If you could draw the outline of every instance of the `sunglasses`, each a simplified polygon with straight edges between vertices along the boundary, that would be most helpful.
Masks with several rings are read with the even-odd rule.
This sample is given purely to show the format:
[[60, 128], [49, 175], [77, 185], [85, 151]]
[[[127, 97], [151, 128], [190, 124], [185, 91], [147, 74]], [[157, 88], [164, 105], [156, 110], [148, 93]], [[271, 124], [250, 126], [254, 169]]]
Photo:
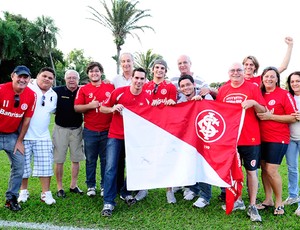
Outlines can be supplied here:
[[156, 84], [155, 85], [153, 91], [154, 94], [156, 94], [158, 90], [158, 86], [160, 85]]
[[20, 98], [19, 95], [15, 94], [17, 95], [14, 95], [14, 108], [15, 108], [19, 107], [20, 102]]
[[42, 98], [42, 102], [41, 105], [44, 106], [45, 106], [45, 100], [46, 98], [43, 94]]

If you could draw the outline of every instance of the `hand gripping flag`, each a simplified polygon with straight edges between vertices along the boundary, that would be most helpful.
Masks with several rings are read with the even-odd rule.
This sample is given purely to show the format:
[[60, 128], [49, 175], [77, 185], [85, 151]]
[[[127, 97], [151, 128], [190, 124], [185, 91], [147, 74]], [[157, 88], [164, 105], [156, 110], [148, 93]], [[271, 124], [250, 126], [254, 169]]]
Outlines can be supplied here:
[[[136, 190], [182, 186], [192, 185], [198, 182], [202, 182], [221, 187], [236, 187], [239, 191], [234, 194], [239, 195], [243, 186], [236, 186], [236, 183], [241, 184], [243, 180], [243, 176], [240, 163], [238, 163], [237, 144], [238, 136], [241, 129], [243, 118], [243, 111], [240, 105], [230, 104], [213, 101], [204, 101], [192, 101], [178, 104], [174, 106], [154, 107], [129, 107], [123, 110], [125, 138], [127, 181], [127, 188], [130, 190]], [[237, 197], [227, 195], [231, 198], [230, 202], [232, 206]], [[229, 209], [226, 210], [230, 213]]]

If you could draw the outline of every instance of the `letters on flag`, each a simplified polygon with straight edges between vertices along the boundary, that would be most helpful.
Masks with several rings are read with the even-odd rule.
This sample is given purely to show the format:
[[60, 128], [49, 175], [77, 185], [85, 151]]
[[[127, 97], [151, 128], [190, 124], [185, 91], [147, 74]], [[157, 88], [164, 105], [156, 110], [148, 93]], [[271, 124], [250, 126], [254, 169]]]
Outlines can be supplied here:
[[232, 187], [236, 179], [242, 182], [242, 173], [241, 166], [236, 162], [239, 158], [236, 150], [239, 131], [243, 120], [243, 111], [240, 105], [229, 104], [213, 101], [204, 100], [202, 101], [192, 101], [178, 104], [174, 106], [154, 107], [129, 107], [123, 110], [124, 124], [126, 156], [127, 182], [127, 188], [130, 190], [137, 190], [192, 185], [198, 182], [202, 182], [221, 187]]

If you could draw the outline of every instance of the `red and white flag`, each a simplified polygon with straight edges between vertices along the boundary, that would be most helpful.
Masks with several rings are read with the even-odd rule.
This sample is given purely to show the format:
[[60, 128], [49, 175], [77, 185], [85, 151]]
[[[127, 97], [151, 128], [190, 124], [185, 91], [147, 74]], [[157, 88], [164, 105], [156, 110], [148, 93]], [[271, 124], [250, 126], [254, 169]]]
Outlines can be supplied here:
[[[198, 182], [202, 182], [221, 187], [234, 187], [236, 180], [240, 184], [243, 180], [243, 176], [237, 150], [237, 142], [243, 119], [244, 113], [240, 105], [230, 104], [213, 101], [204, 100], [202, 101], [193, 101], [185, 103], [181, 103], [174, 106], [154, 107], [129, 107], [123, 111], [124, 122], [126, 157], [127, 183], [128, 190], [137, 190], [192, 185]], [[243, 188], [238, 186], [239, 189]]]

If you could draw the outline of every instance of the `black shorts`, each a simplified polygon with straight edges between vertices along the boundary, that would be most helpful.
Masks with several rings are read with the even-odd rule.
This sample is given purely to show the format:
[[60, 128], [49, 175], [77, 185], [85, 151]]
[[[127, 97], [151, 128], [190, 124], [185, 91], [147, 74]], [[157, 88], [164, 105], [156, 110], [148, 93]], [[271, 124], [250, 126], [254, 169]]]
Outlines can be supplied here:
[[288, 144], [279, 143], [269, 142], [262, 142], [261, 145], [261, 152], [262, 152], [261, 156], [261, 160], [263, 160], [267, 163], [280, 165], [285, 154], [287, 150]]
[[260, 145], [255, 145], [253, 146], [238, 146], [237, 149], [243, 164], [246, 170], [250, 171], [254, 171], [258, 169], [260, 165], [260, 155], [261, 151]]

